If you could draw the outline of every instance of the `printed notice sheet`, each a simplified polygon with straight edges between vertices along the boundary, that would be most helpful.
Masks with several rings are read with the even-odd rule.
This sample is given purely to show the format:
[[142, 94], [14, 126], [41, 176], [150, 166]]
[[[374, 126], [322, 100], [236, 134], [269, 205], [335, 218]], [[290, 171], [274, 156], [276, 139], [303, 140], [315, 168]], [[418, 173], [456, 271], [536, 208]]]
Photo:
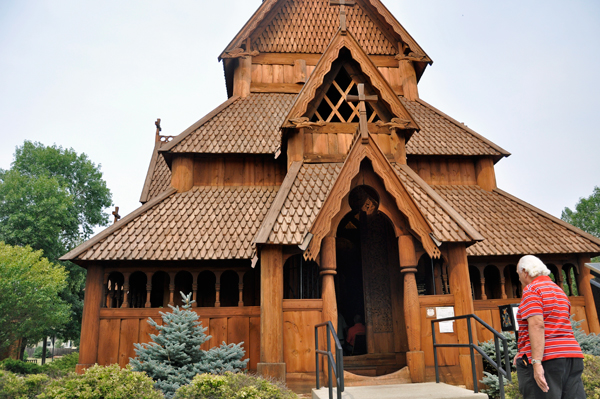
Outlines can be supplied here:
[[[450, 317], [454, 317], [454, 307], [436, 307], [436, 311], [437, 319], [441, 319]], [[439, 322], [439, 329], [440, 333], [450, 333], [454, 332], [453, 327], [454, 321]]]

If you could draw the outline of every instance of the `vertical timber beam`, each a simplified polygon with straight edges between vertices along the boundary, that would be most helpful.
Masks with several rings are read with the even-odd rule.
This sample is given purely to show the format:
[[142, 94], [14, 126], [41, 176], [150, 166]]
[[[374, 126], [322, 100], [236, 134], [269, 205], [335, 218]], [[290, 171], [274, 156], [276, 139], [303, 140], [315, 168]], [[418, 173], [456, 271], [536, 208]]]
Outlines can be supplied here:
[[76, 367], [76, 372], [80, 374], [86, 369], [97, 363], [99, 336], [100, 312], [103, 290], [103, 276], [104, 272], [102, 266], [96, 265], [90, 265], [87, 269], [83, 314], [81, 336], [81, 340], [79, 354], [79, 362]]
[[497, 188], [495, 175], [494, 164], [492, 158], [479, 158], [476, 162], [476, 174], [477, 184], [483, 189], [490, 192]]
[[237, 65], [234, 72], [234, 83], [233, 94], [234, 96], [247, 97], [250, 93], [251, 80], [252, 62], [252, 56], [247, 56], [238, 58]]
[[579, 295], [584, 296], [586, 313], [588, 324], [590, 334], [591, 333], [600, 334], [600, 326], [598, 318], [590, 281], [593, 277], [591, 274], [590, 269], [585, 266], [585, 263], [590, 263], [591, 260], [589, 254], [580, 254], [578, 257], [579, 272], [577, 276], [577, 282], [579, 293]]
[[409, 368], [411, 379], [413, 383], [418, 383], [425, 382], [425, 362], [424, 353], [421, 349], [421, 330], [420, 305], [419, 301], [415, 275], [417, 271], [417, 261], [413, 238], [411, 235], [401, 235], [398, 239], [399, 255], [401, 272], [404, 276], [404, 314], [408, 345], [409, 350], [406, 354], [407, 364]]
[[[470, 286], [469, 269], [467, 259], [466, 247], [464, 243], [448, 243], [448, 268], [450, 288], [455, 300], [455, 316], [474, 314], [474, 306]], [[460, 348], [459, 353], [459, 361], [464, 381], [467, 389], [473, 389], [474, 387], [471, 364], [470, 352], [468, 348]], [[469, 344], [469, 340], [468, 329], [466, 320], [458, 320], [455, 327], [457, 332], [458, 340], [458, 344]], [[483, 367], [481, 356], [476, 354], [475, 358], [478, 382], [483, 378]], [[477, 343], [476, 327], [475, 323], [471, 321], [473, 343]]]
[[176, 154], [173, 159], [172, 164], [172, 173], [171, 184], [179, 193], [189, 191], [193, 186], [193, 172], [194, 160], [193, 155], [185, 154]]
[[286, 375], [286, 366], [283, 353], [283, 261], [282, 250], [281, 246], [267, 245], [261, 248], [261, 315], [260, 326], [261, 330], [260, 361], [257, 365], [258, 374], [285, 381]]
[[415, 101], [419, 98], [418, 91], [416, 74], [412, 60], [405, 60], [399, 60], [399, 67], [402, 79], [402, 85], [403, 93], [405, 98], [411, 101]]

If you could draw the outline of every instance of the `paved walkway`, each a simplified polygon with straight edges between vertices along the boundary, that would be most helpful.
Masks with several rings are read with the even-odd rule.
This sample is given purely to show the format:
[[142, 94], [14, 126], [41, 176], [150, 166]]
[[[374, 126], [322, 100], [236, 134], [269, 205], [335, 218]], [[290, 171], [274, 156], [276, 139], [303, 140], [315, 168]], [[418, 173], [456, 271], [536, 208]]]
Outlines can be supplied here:
[[[476, 394], [472, 391], [462, 388], [442, 383], [423, 383], [419, 384], [410, 384], [390, 385], [351, 387], [346, 387], [342, 394], [342, 398], [347, 399], [404, 399], [488, 399], [487, 395], [480, 392]], [[329, 392], [328, 388], [324, 387], [318, 390], [312, 389], [312, 399], [329, 399]], [[337, 398], [336, 388], [333, 388], [333, 399]]]

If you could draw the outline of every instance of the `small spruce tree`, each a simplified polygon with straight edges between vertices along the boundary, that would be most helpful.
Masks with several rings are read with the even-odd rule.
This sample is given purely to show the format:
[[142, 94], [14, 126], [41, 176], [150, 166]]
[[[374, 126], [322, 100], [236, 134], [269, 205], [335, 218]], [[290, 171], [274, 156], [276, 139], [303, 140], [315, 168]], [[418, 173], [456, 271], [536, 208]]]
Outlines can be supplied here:
[[206, 328], [202, 326], [196, 313], [190, 310], [192, 302], [191, 293], [187, 296], [181, 293], [185, 305], [181, 308], [169, 305], [173, 312], [168, 313], [160, 312], [163, 322], [161, 326], [149, 317], [148, 323], [158, 330], [158, 335], [151, 334], [152, 342], [145, 344], [135, 344], [135, 351], [138, 356], [134, 359], [130, 358], [130, 363], [135, 371], [145, 371], [155, 382], [156, 387], [163, 391], [166, 398], [172, 398], [179, 387], [186, 385], [198, 374], [222, 374], [226, 372], [238, 372], [246, 367], [248, 360], [241, 360], [245, 353], [240, 343], [227, 345], [224, 341], [220, 347], [214, 347], [207, 351], [200, 349], [201, 345], [212, 337], [205, 334]]

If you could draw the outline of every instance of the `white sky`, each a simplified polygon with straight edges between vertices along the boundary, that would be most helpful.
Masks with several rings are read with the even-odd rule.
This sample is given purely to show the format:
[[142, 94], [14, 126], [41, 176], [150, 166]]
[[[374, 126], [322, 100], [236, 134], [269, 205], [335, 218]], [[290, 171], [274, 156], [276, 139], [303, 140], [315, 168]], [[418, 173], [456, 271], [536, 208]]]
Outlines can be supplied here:
[[[154, 119], [162, 117], [163, 135], [177, 135], [226, 99], [222, 65], [217, 57], [261, 3], [261, 0], [126, 0], [1, 0], [0, 11], [0, 168], [10, 168], [15, 147], [27, 139], [50, 145], [54, 143], [87, 154], [101, 169], [123, 216], [137, 208], [154, 142]], [[598, 110], [600, 103], [600, 2], [594, 0], [546, 1], [418, 0], [382, 0], [390, 10], [434, 61], [427, 69], [419, 85], [420, 97], [512, 153], [496, 165], [498, 187], [558, 217], [565, 206], [573, 207], [580, 197], [591, 195], [594, 185], [600, 185]]]

